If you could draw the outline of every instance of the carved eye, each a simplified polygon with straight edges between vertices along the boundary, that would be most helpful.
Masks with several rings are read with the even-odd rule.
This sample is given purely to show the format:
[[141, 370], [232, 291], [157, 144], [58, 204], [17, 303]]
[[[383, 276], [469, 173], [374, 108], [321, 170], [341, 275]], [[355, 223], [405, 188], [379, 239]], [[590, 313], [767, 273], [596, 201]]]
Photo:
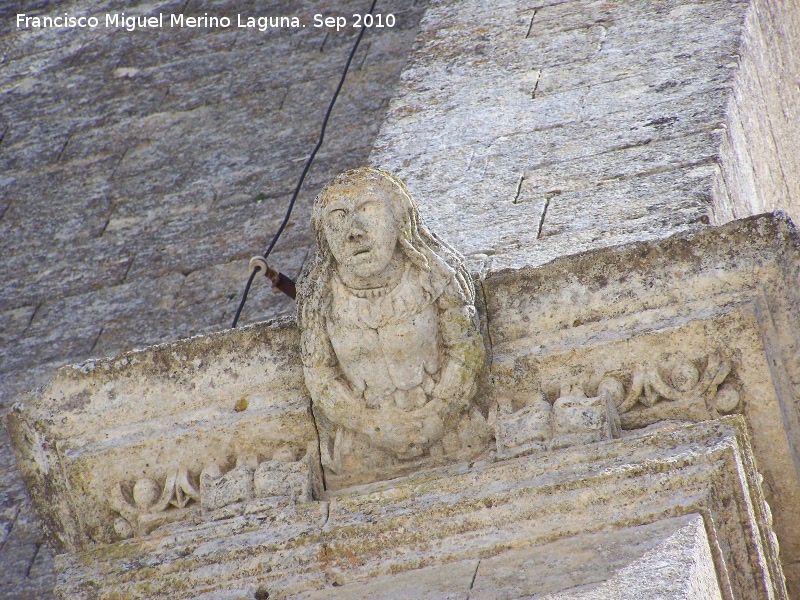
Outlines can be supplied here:
[[345, 220], [346, 216], [346, 212], [341, 209], [337, 209], [329, 212], [328, 218], [331, 223], [341, 223]]
[[358, 212], [363, 215], [368, 217], [381, 215], [382, 203], [378, 201], [369, 201], [362, 204], [358, 207]]

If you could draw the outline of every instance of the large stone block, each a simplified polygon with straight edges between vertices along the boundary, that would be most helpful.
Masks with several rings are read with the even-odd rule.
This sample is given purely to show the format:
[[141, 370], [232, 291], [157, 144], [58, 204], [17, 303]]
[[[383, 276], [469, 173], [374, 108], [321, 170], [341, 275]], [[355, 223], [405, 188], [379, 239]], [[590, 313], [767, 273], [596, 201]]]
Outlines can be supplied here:
[[684, 235], [657, 242], [636, 244], [560, 259], [539, 269], [500, 272], [483, 280], [491, 361], [483, 376], [487, 405], [511, 402], [514, 411], [529, 411], [542, 395], [554, 406], [576, 387], [586, 396], [596, 396], [602, 380], [614, 378], [624, 391], [616, 406], [623, 431], [641, 428], [666, 419], [680, 422], [705, 420], [732, 413], [743, 414], [751, 428], [753, 444], [764, 479], [764, 490], [776, 517], [775, 528], [781, 543], [782, 556], [791, 585], [800, 580], [794, 566], [800, 555], [800, 533], [792, 516], [800, 507], [797, 399], [800, 395], [798, 288], [798, 236], [786, 218], [761, 216], [692, 235]]
[[561, 598], [786, 598], [775, 542], [741, 416], [724, 420], [631, 435], [624, 438], [501, 461], [454, 465], [383, 483], [326, 494], [322, 501], [293, 505], [252, 502], [235, 512], [218, 511], [160, 528], [157, 534], [57, 556], [58, 594], [68, 598], [111, 597], [242, 598], [269, 594], [269, 598], [404, 598], [410, 589], [418, 597], [510, 598], [549, 593]]
[[[8, 418], [14, 445], [23, 450], [18, 455], [18, 467], [30, 485], [31, 498], [43, 520], [50, 542], [57, 551], [75, 550], [109, 542], [137, 531], [147, 531], [175, 518], [186, 518], [199, 504], [198, 479], [204, 469], [221, 468], [219, 475], [239, 464], [255, 466], [281, 452], [301, 459], [316, 436], [298, 362], [296, 329], [287, 325], [276, 324], [198, 338], [63, 368], [50, 384], [22, 402]], [[230, 493], [211, 504], [220, 507], [235, 501]], [[251, 467], [249, 488], [254, 487]]]

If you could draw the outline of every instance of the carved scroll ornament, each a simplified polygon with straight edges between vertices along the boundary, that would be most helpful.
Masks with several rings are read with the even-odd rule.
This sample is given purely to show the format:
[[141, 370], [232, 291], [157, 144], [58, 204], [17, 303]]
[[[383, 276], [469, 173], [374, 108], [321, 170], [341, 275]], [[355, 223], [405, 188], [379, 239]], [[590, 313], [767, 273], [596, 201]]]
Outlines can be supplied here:
[[[495, 429], [498, 456], [503, 457], [620, 437], [621, 431], [644, 427], [664, 420], [697, 421], [708, 420], [734, 412], [741, 407], [741, 394], [732, 372], [732, 363], [717, 351], [694, 361], [682, 359], [648, 368], [638, 367], [628, 374], [604, 377], [597, 386], [597, 393], [589, 397], [580, 385], [563, 385], [558, 399], [551, 403], [541, 394], [534, 394], [523, 407], [515, 411], [510, 400], [501, 400], [490, 416]], [[627, 393], [622, 380], [630, 381]]]
[[119, 538], [124, 539], [137, 535], [145, 535], [162, 525], [183, 519], [191, 512], [202, 507], [204, 514], [234, 504], [258, 499], [277, 498], [289, 504], [310, 502], [321, 494], [322, 484], [317, 443], [309, 443], [304, 455], [297, 461], [295, 449], [288, 445], [281, 446], [271, 459], [259, 462], [255, 457], [238, 457], [235, 466], [224, 473], [217, 463], [209, 463], [201, 471], [198, 485], [189, 471], [184, 468], [173, 471], [166, 478], [163, 485], [151, 477], [144, 477], [137, 480], [129, 491], [123, 483], [116, 484], [108, 494], [108, 506], [119, 515], [114, 522], [114, 528]]

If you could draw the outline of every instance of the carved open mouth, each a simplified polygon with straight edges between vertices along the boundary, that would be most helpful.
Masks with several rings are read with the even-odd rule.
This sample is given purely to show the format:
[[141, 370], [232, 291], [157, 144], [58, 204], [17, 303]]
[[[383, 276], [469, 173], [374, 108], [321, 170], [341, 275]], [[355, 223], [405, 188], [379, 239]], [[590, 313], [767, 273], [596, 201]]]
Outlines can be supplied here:
[[370, 251], [369, 247], [365, 249], [360, 249], [353, 253], [353, 256], [357, 256], [365, 254], [368, 254]]

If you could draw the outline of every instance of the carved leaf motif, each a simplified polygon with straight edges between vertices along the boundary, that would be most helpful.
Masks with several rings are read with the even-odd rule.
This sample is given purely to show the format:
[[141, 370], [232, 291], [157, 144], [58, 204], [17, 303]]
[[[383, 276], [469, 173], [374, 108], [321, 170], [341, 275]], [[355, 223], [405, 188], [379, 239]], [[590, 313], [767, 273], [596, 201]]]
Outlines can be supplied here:
[[145, 515], [163, 512], [171, 506], [184, 509], [191, 500], [200, 501], [200, 492], [192, 482], [187, 469], [183, 468], [175, 471], [167, 476], [160, 496], [157, 501], [150, 506], [139, 506], [128, 498], [124, 491], [121, 483], [117, 483], [109, 492], [107, 497], [110, 508], [121, 515], [136, 530], [141, 518]]
[[180, 508], [184, 508], [191, 499], [200, 500], [200, 494], [198, 489], [190, 482], [187, 469], [183, 468], [175, 471], [167, 477], [161, 497], [151, 509], [149, 512], [160, 512], [166, 510], [170, 505]]
[[164, 485], [163, 491], [160, 498], [152, 507], [149, 512], [161, 512], [167, 509], [171, 502], [175, 494], [175, 482], [177, 478], [177, 472], [172, 472], [167, 478]]
[[651, 407], [661, 400], [676, 402], [704, 402], [711, 408], [710, 404], [714, 397], [720, 384], [725, 380], [731, 370], [731, 362], [714, 353], [709, 355], [706, 367], [699, 379], [695, 370], [696, 382], [692, 384], [690, 379], [686, 390], [680, 390], [666, 380], [657, 369], [638, 369], [634, 372], [631, 387], [625, 399], [618, 407], [618, 413], [628, 412], [638, 403], [646, 407]]
[[190, 481], [188, 470], [186, 469], [182, 469], [177, 472], [176, 481], [176, 490], [175, 499], [172, 504], [182, 509], [191, 500], [200, 501], [200, 494], [198, 488]]
[[624, 413], [631, 409], [637, 402], [641, 396], [644, 387], [645, 375], [644, 370], [636, 370], [633, 374], [632, 384], [629, 392], [621, 404], [617, 407], [618, 413]]
[[117, 483], [110, 491], [108, 497], [109, 506], [127, 520], [132, 523], [135, 523], [138, 515], [138, 509], [128, 501], [123, 491], [121, 483]]

